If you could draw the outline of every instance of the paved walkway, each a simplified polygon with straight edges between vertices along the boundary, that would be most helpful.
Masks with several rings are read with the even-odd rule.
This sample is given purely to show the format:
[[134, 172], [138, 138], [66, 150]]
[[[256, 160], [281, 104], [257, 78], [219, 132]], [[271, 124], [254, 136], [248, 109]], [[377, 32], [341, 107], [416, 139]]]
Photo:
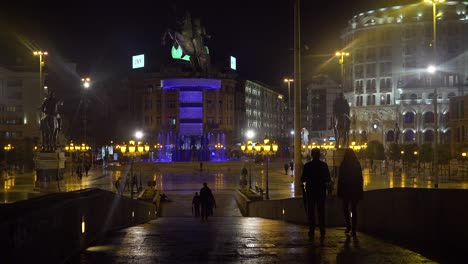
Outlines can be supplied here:
[[200, 186], [194, 185], [192, 190], [177, 189], [175, 184], [173, 189], [166, 192], [171, 201], [162, 203], [161, 212], [162, 217], [148, 223], [114, 232], [104, 240], [97, 243], [72, 259], [67, 263], [207, 263], [413, 263], [436, 263], [412, 251], [382, 241], [359, 232], [357, 238], [346, 237], [343, 228], [328, 228], [325, 240], [320, 241], [318, 229], [314, 242], [308, 240], [308, 227], [304, 225], [294, 224], [281, 221], [250, 217], [242, 217], [236, 204], [233, 190], [212, 189], [218, 206], [214, 211], [214, 216], [203, 222], [198, 218], [192, 217], [191, 206], [191, 198]]
[[163, 217], [145, 224], [121, 230], [110, 235], [106, 239], [87, 249], [82, 254], [71, 259], [68, 263], [331, 263], [436, 263], [412, 251], [384, 242], [363, 234], [358, 234], [357, 238], [352, 238], [345, 235], [343, 229], [327, 228], [327, 234], [323, 243], [317, 238], [313, 241], [309, 241], [307, 237], [308, 227], [287, 223], [282, 221], [257, 218], [229, 217], [211, 217], [205, 223], [196, 218], [187, 217]]

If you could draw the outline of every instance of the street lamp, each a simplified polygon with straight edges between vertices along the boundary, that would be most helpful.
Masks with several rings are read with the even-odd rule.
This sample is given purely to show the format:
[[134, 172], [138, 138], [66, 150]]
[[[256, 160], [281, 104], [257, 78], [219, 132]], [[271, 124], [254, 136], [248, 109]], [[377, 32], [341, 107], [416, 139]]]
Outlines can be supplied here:
[[86, 90], [88, 90], [90, 88], [91, 84], [91, 79], [88, 77], [81, 79], [82, 85], [84, 88], [81, 104], [83, 105], [83, 141], [87, 142], [87, 136], [86, 138], [87, 130], [87, 110], [88, 104], [86, 96]]
[[[284, 81], [285, 82], [287, 83], [288, 89], [288, 109], [287, 124], [288, 130], [291, 126], [291, 116], [290, 114], [292, 110], [290, 101], [291, 103], [290, 90], [291, 82], [294, 82], [294, 79], [285, 78]], [[293, 144], [293, 137], [291, 137], [290, 148]], [[288, 153], [290, 156], [290, 152], [288, 148]]]
[[[438, 172], [438, 155], [436, 147], [437, 147], [438, 131], [438, 127], [437, 104], [437, 83], [434, 87], [434, 114], [435, 118], [434, 127], [434, 158], [433, 162], [435, 178], [435, 188], [438, 188], [439, 181]], [[437, 4], [442, 4], [446, 0], [424, 0], [425, 3], [432, 4], [433, 14], [433, 21], [432, 19], [433, 27], [433, 61], [434, 65], [437, 65], [437, 37], [436, 33], [437, 25], [437, 16], [438, 18], [437, 9]], [[433, 72], [434, 74], [436, 71], [435, 66]]]
[[[254, 149], [253, 144], [251, 140], [250, 140], [246, 142], [248, 143], [243, 143], [241, 146], [241, 148], [242, 152], [248, 156], [250, 160], [250, 156], [254, 154]], [[249, 189], [253, 188], [252, 187], [251, 182], [251, 162], [249, 162]]]
[[[144, 144], [141, 142], [135, 142], [135, 140], [131, 140], [127, 143], [123, 143], [120, 147], [121, 153], [125, 156], [127, 156], [131, 158], [130, 176], [131, 184], [131, 198], [133, 199], [133, 176], [133, 172], [134, 158], [143, 154], [148, 153], [150, 148], [148, 144]], [[141, 173], [140, 176], [140, 188], [142, 187], [141, 180]]]
[[8, 164], [7, 153], [14, 149], [14, 146], [10, 144], [8, 144], [4, 146], [5, 154], [5, 163], [6, 169], [8, 172]]
[[275, 155], [278, 150], [278, 145], [274, 142], [270, 142], [270, 140], [266, 135], [263, 141], [263, 144], [256, 144], [255, 148], [257, 153], [267, 158], [266, 167], [266, 199], [269, 199], [269, 168], [270, 156]]
[[65, 151], [70, 153], [71, 159], [71, 176], [73, 176], [73, 166], [74, 158], [73, 154], [75, 151], [75, 147], [73, 142], [72, 141], [68, 144], [70, 145], [65, 146]]
[[347, 57], [351, 54], [349, 52], [339, 51], [338, 50], [335, 54], [335, 56], [339, 58], [339, 63], [341, 67], [341, 80], [342, 90], [344, 93], [344, 69], [345, 57]]
[[35, 56], [39, 56], [39, 84], [40, 90], [39, 90], [42, 94], [43, 90], [42, 92], [43, 87], [43, 83], [42, 79], [43, 79], [42, 73], [42, 69], [45, 64], [45, 61], [43, 60], [43, 56], [47, 56], [48, 54], [48, 52], [46, 51], [34, 51], [33, 54]]
[[221, 157], [222, 155], [220, 154], [222, 154], [221, 150], [224, 146], [220, 143], [218, 143], [214, 145], [214, 146], [216, 150], [216, 154], [217, 154], [219, 159], [223, 158]]

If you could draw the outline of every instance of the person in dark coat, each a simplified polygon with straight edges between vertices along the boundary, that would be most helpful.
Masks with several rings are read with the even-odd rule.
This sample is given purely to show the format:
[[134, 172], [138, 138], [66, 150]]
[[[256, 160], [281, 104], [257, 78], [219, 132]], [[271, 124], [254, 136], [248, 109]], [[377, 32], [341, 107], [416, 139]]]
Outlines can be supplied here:
[[317, 148], [313, 148], [311, 152], [312, 160], [306, 163], [303, 169], [301, 180], [304, 184], [305, 181], [306, 210], [309, 224], [309, 238], [313, 240], [315, 227], [315, 207], [317, 207], [318, 218], [321, 238], [324, 238], [325, 234], [325, 203], [327, 186], [331, 180], [329, 170], [327, 164], [320, 160], [320, 150]]
[[198, 193], [199, 192], [195, 192], [195, 195], [192, 200], [192, 207], [193, 213], [195, 217], [199, 217], [200, 215], [200, 197]]
[[[356, 227], [358, 215], [357, 210], [358, 201], [363, 198], [363, 181], [362, 168], [356, 155], [352, 149], [346, 149], [343, 160], [340, 166], [339, 171], [337, 194], [343, 201], [343, 209], [346, 226], [346, 233], [347, 235], [350, 231], [352, 236], [356, 236]], [[351, 216], [349, 209], [351, 203]], [[350, 217], [352, 221], [350, 224]]]
[[203, 183], [203, 188], [201, 188], [200, 192], [201, 212], [201, 219], [203, 220], [207, 220], [208, 216], [212, 215], [213, 213], [213, 207], [217, 208], [216, 207], [216, 203], [214, 197], [210, 188], [208, 187], [206, 182]]

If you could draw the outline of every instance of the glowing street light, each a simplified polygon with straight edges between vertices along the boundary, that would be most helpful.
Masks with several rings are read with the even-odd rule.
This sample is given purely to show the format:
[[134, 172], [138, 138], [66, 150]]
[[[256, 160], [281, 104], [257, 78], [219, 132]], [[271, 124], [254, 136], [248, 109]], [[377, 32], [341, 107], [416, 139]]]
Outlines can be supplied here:
[[[438, 126], [437, 103], [437, 97], [438, 99], [437, 90], [437, 85], [434, 85], [434, 114], [435, 118], [434, 127], [434, 157], [433, 161], [435, 181], [435, 188], [438, 188], [439, 179], [438, 176], [438, 152], [436, 148], [438, 139]], [[442, 4], [446, 0], [424, 0], [425, 4], [426, 3], [432, 4], [433, 12], [433, 63], [437, 65], [437, 34], [436, 36], [437, 28], [437, 16], [438, 18], [437, 9], [437, 4]], [[436, 72], [436, 69], [433, 65], [429, 72], [431, 71]]]
[[35, 56], [39, 56], [39, 84], [41, 94], [43, 91], [43, 80], [42, 69], [45, 64], [45, 61], [43, 60], [43, 56], [47, 56], [48, 54], [48, 52], [46, 51], [34, 51], [33, 54]]
[[[121, 153], [125, 156], [127, 156], [131, 158], [130, 176], [130, 180], [133, 181], [133, 172], [134, 158], [142, 155], [149, 152], [150, 148], [151, 147], [147, 144], [143, 144], [142, 142], [136, 142], [135, 140], [131, 140], [126, 143], [125, 142], [121, 145], [120, 146], [119, 144]], [[133, 200], [133, 182], [131, 182], [131, 197]], [[142, 134], [140, 138], [144, 135], [141, 132], [137, 132], [134, 136]], [[142, 188], [141, 175], [140, 173], [140, 188]]]
[[338, 50], [335, 54], [335, 56], [339, 58], [339, 63], [341, 67], [341, 81], [342, 89], [344, 92], [344, 69], [345, 57], [347, 57], [351, 54], [349, 52], [339, 51]]

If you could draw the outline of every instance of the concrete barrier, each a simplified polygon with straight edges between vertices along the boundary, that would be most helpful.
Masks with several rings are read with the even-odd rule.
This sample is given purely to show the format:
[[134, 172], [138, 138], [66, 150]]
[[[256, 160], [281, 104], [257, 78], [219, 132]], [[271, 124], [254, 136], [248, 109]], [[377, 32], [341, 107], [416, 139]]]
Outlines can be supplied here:
[[111, 192], [98, 189], [88, 189], [80, 191], [63, 193], [57, 193], [7, 205], [0, 208], [0, 248], [3, 263], [25, 263], [29, 261], [55, 263], [62, 263], [69, 257], [88, 247], [92, 243], [105, 236], [108, 232], [122, 228], [143, 223], [156, 218], [157, 208], [155, 204], [123, 197]]
[[[468, 190], [458, 189], [427, 189], [405, 188], [392, 188], [379, 190], [365, 191], [363, 200], [358, 205], [358, 230], [384, 238], [421, 248], [432, 249], [448, 252], [464, 252], [468, 250], [468, 194]], [[244, 204], [246, 216], [260, 217], [274, 219], [303, 224], [307, 224], [303, 201], [300, 197], [284, 199], [256, 201], [238, 201], [238, 204]], [[335, 196], [327, 197], [326, 210], [326, 223], [328, 227], [345, 227], [341, 200]], [[242, 199], [243, 195], [236, 195], [236, 199]]]

